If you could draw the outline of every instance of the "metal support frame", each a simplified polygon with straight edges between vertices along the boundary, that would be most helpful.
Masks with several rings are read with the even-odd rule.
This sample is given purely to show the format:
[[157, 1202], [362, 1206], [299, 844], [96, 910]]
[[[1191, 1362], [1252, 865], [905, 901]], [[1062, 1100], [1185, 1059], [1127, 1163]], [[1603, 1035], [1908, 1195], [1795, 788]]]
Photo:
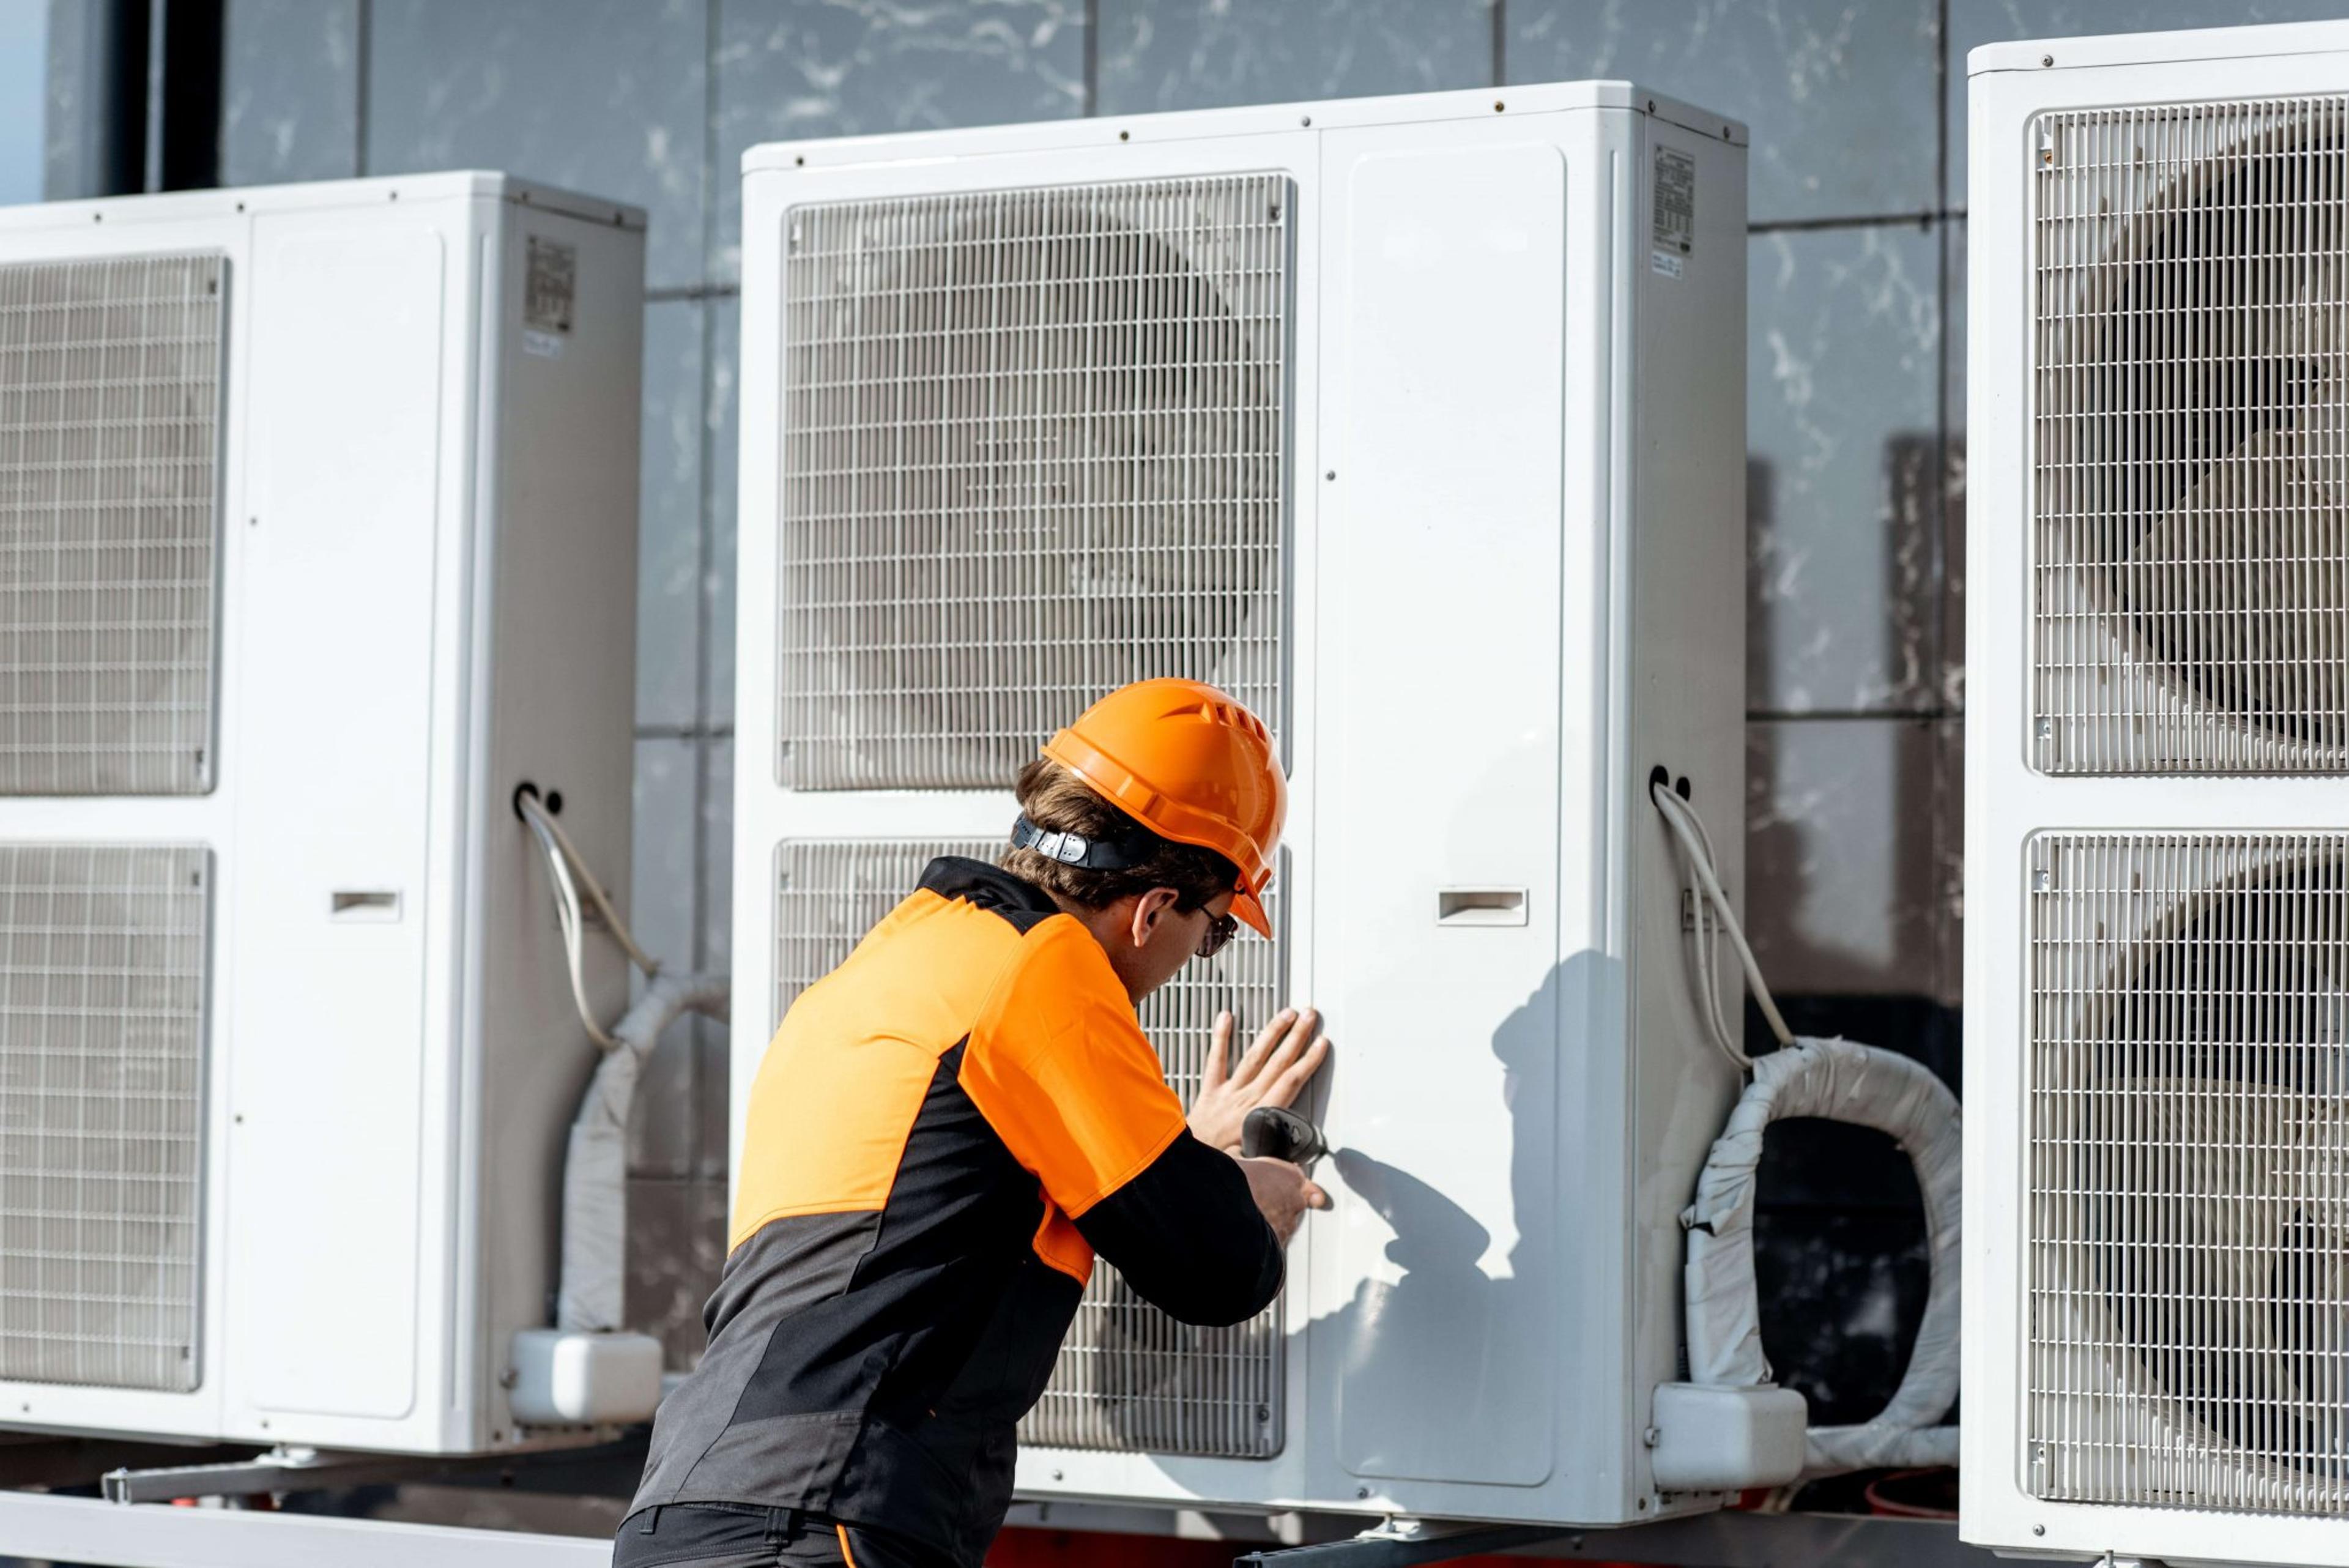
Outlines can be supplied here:
[[232, 1509], [116, 1504], [96, 1500], [0, 1490], [0, 1552], [27, 1560], [138, 1568], [608, 1568], [613, 1549], [609, 1537], [572, 1537]]
[[394, 1483], [438, 1476], [452, 1469], [452, 1461], [442, 1458], [345, 1452], [302, 1448], [281, 1448], [250, 1459], [149, 1469], [119, 1468], [107, 1471], [100, 1480], [104, 1499], [118, 1504], [164, 1502], [183, 1499], [235, 1498]]
[[[136, 1568], [606, 1568], [611, 1540], [219, 1507], [169, 1507], [0, 1490], [0, 1553], [17, 1558]], [[1301, 1548], [1262, 1547], [1237, 1560], [1255, 1568], [1404, 1568], [1473, 1553], [1516, 1550], [1534, 1561], [1636, 1561], [1692, 1568], [1869, 1568], [1889, 1563], [1904, 1568], [1992, 1568], [1998, 1559], [1961, 1542], [1950, 1522], [1831, 1515], [1723, 1512], [1623, 1528], [1561, 1533], [1557, 1527], [1464, 1526], [1411, 1538], [1393, 1531]], [[1176, 1530], [1178, 1511], [1121, 1506], [1054, 1504], [1049, 1516], [1051, 1528], [1196, 1536], [1197, 1529]]]
[[1236, 1568], [1407, 1568], [1488, 1552], [1515, 1552], [1532, 1561], [1631, 1561], [1691, 1568], [1774, 1568], [1795, 1562], [1818, 1568], [1899, 1563], [1903, 1568], [1991, 1568], [1999, 1561], [1992, 1552], [1960, 1542], [1954, 1521], [1815, 1513], [1776, 1514], [1723, 1511], [1644, 1524], [1609, 1529], [1565, 1530], [1553, 1526], [1471, 1526], [1447, 1531], [1388, 1528], [1315, 1546], [1261, 1549], [1236, 1559]]
[[406, 1455], [285, 1447], [236, 1459], [154, 1468], [117, 1468], [101, 1477], [102, 1494], [117, 1504], [164, 1502], [179, 1500], [242, 1498], [434, 1480], [464, 1484], [487, 1481], [512, 1482], [527, 1472], [541, 1472], [557, 1481], [580, 1480], [615, 1459], [624, 1463], [631, 1483], [642, 1466], [642, 1441], [626, 1440], [593, 1448], [544, 1449], [476, 1456]]
[[1237, 1557], [1234, 1568], [1408, 1568], [1537, 1545], [1561, 1538], [1570, 1532], [1555, 1526], [1472, 1526], [1450, 1529], [1393, 1521], [1343, 1541], [1308, 1545], [1265, 1549]]

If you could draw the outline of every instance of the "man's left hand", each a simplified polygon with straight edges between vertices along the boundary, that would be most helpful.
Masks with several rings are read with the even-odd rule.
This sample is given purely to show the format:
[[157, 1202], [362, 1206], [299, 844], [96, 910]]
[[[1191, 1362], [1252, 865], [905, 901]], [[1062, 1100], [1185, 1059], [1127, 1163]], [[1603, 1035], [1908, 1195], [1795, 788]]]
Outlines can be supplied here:
[[1291, 1009], [1275, 1014], [1236, 1064], [1230, 1060], [1236, 1022], [1231, 1012], [1218, 1013], [1200, 1090], [1187, 1118], [1193, 1134], [1204, 1143], [1237, 1156], [1241, 1147], [1243, 1126], [1249, 1112], [1261, 1106], [1289, 1107], [1327, 1057], [1330, 1042], [1320, 1033], [1320, 1016], [1313, 1009]]

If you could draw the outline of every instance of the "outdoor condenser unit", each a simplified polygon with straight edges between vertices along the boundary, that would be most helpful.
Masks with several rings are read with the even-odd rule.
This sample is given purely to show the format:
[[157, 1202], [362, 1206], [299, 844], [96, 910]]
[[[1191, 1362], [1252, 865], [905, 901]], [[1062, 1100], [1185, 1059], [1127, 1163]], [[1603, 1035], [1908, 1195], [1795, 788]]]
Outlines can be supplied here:
[[1744, 129], [1623, 83], [1603, 82], [760, 147], [746, 155], [733, 1083], [737, 1116], [776, 1021], [946, 851], [992, 857], [1014, 815], [1009, 782], [1043, 739], [1102, 691], [1147, 675], [1206, 678], [1272, 722], [1295, 780], [1271, 944], [1247, 939], [1149, 1002], [1143, 1018], [1177, 1086], [1191, 1090], [1219, 1006], [1252, 1029], [1287, 999], [1325, 1009], [1339, 1053], [1313, 1108], [1340, 1152], [1319, 1168], [1337, 1201], [1295, 1244], [1285, 1298], [1253, 1324], [1203, 1332], [1160, 1316], [1102, 1265], [1021, 1446], [1024, 1494], [1606, 1524], [1713, 1504], [1654, 1490], [1644, 1441], [1655, 1387], [1678, 1376], [1681, 1212], [1736, 1084], [1699, 1028], [1685, 976], [1679, 876], [1648, 786], [1659, 768], [1730, 823], [1742, 802]]
[[[512, 1333], [548, 1321], [564, 1134], [595, 1057], [572, 1005], [543, 865], [511, 802], [520, 782], [566, 796], [560, 821], [599, 867], [627, 866], [643, 219], [636, 211], [474, 172], [34, 206], [0, 212], [0, 1421], [10, 1426], [418, 1451], [480, 1451], [518, 1443], [502, 1382]], [[615, 961], [589, 975], [588, 993], [615, 1016], [625, 981]]]
[[1971, 545], [1968, 755], [1964, 1536], [2002, 1550], [2265, 1563], [2340, 1563], [2349, 1490], [2349, 26], [2324, 24], [1996, 45], [1971, 56]]

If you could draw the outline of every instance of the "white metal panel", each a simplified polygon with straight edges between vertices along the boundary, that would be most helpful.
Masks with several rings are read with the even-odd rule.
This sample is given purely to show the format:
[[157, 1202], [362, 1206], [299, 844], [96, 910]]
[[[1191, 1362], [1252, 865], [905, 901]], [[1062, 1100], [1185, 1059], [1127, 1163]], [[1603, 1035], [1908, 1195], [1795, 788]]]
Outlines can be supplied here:
[[[543, 858], [510, 802], [522, 779], [564, 795], [560, 821], [626, 914], [629, 909], [636, 498], [643, 331], [644, 228], [560, 212], [535, 199], [471, 203], [492, 244], [483, 270], [474, 358], [483, 378], [479, 415], [465, 425], [478, 450], [474, 520], [460, 579], [470, 592], [462, 761], [448, 769], [452, 840], [466, 846], [450, 904], [467, 936], [449, 1135], [457, 1150], [451, 1207], [454, 1295], [479, 1304], [476, 1322], [456, 1324], [447, 1378], [455, 1397], [450, 1447], [492, 1447], [518, 1440], [500, 1383], [518, 1329], [543, 1324], [558, 1267], [556, 1215], [569, 1127], [598, 1054], [573, 1007]], [[616, 943], [592, 938], [582, 964], [591, 1009], [608, 1023], [625, 1009], [630, 966]], [[533, 252], [547, 307], [532, 322]], [[548, 271], [568, 271], [568, 309], [546, 276]], [[689, 952], [655, 954], [672, 967], [698, 964]]]
[[2039, 118], [2034, 222], [2033, 757], [2051, 773], [2338, 772], [2349, 767], [2349, 370], [2336, 327], [2349, 305], [2349, 99], [2331, 96], [2068, 110]]
[[[230, 1177], [235, 1221], [229, 1246], [232, 1357], [239, 1399], [261, 1408], [396, 1419], [416, 1405], [423, 1181], [427, 868], [436, 516], [439, 503], [445, 242], [427, 224], [323, 231], [290, 218], [259, 224], [255, 286], [256, 368], [247, 460], [253, 466], [241, 742], [254, 755], [239, 803], [243, 844], [236, 919], [250, 958], [235, 978]], [[337, 896], [389, 894], [396, 919], [359, 919]]]
[[227, 268], [219, 253], [166, 253], [0, 265], [0, 794], [192, 794], [206, 788], [212, 775], [222, 373]]
[[1343, 1465], [1362, 1476], [1536, 1485], [1557, 1459], [1548, 1402], [1522, 1393], [1554, 1386], [1559, 1284], [1552, 1239], [1556, 1195], [1562, 427], [1567, 163], [1554, 144], [1439, 150], [1370, 131], [1329, 137], [1330, 155], [1356, 159], [1331, 202], [1346, 246], [1333, 271], [1328, 519], [1320, 584], [1332, 680], [1319, 692], [1323, 808], [1318, 888], [1338, 965], [1322, 995], [1345, 1040], [1329, 1115], [1344, 1130], [1335, 1222], [1344, 1272], [1360, 1281], [1335, 1350], [1341, 1358], [1336, 1444]]
[[[778, 755], [778, 551], [783, 379], [781, 359], [786, 214], [806, 203], [1023, 189], [1092, 181], [1166, 182], [1280, 170], [1298, 184], [1298, 225], [1309, 223], [1312, 138], [1293, 133], [1180, 148], [1122, 146], [1100, 155], [981, 158], [926, 168], [899, 165], [791, 179], [754, 178], [746, 183], [743, 420], [738, 750], [746, 759]], [[736, 835], [742, 854], [791, 838], [997, 838], [1013, 813], [1008, 769], [988, 790], [788, 790], [776, 787], [774, 773], [751, 763], [737, 770]], [[1253, 1499], [1272, 1490], [1293, 1492], [1299, 1455], [1294, 1444], [1269, 1460], [1048, 1447], [1031, 1440], [1022, 1445], [1022, 1486], [1030, 1473], [1060, 1490]], [[771, 864], [745, 864], [736, 879], [735, 973], [747, 999], [735, 1016], [734, 1059], [738, 1096], [767, 1044], [768, 1001], [777, 974]], [[1290, 1357], [1283, 1402], [1293, 1399], [1302, 1372], [1301, 1358]], [[1298, 231], [1299, 272], [1309, 270], [1315, 237]], [[1299, 355], [1309, 353], [1313, 326], [1299, 320], [1295, 326]], [[1312, 393], [1292, 389], [1297, 409], [1309, 429]], [[1291, 1257], [1301, 1273], [1310, 1242], [1300, 1241]], [[1309, 820], [1309, 806], [1301, 806], [1291, 821]], [[1310, 612], [1291, 605], [1300, 622]], [[1282, 480], [1293, 497], [1295, 477]]]
[[2030, 857], [2029, 1284], [2026, 1486], [2040, 1498], [2336, 1516], [2349, 1501], [2349, 835], [2200, 832], [2158, 835], [2055, 834], [2034, 838]]
[[200, 1222], [204, 1188], [203, 1095], [211, 857], [202, 846], [0, 843], [0, 1374], [29, 1382], [186, 1392], [199, 1381]]
[[787, 220], [781, 606], [781, 779], [793, 788], [999, 787], [1049, 732], [1093, 695], [1143, 677], [1177, 675], [1214, 681], [1278, 725], [1291, 182], [1275, 174], [1083, 183], [793, 207]]

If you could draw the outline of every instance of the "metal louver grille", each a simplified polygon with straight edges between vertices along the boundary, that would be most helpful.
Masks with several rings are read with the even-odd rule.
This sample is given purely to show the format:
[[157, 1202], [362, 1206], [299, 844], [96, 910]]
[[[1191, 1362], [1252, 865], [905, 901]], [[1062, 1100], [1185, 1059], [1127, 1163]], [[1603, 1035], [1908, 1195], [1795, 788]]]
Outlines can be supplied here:
[[2070, 111], [2042, 116], [2036, 146], [2033, 508], [2034, 763], [2052, 773], [2318, 772], [2349, 769], [2349, 99], [2329, 97]]
[[0, 266], [0, 795], [161, 794], [201, 793], [209, 786], [212, 724], [221, 345], [226, 263], [219, 254], [152, 254]]
[[780, 571], [780, 781], [792, 788], [1000, 787], [1058, 723], [1104, 691], [1145, 676], [1208, 680], [1278, 725], [1285, 514], [1290, 182], [1260, 174], [1067, 186], [801, 207], [789, 213]]
[[2349, 834], [2198, 833], [2044, 836], [2033, 841], [2030, 909], [2028, 1443], [2024, 1484], [2050, 1500], [2329, 1515], [2349, 1507]]
[[196, 1386], [209, 853], [200, 847], [0, 844], [0, 1379], [181, 1392]]
[[[1249, 1323], [1217, 1330], [1183, 1325], [1142, 1301], [1112, 1268], [1096, 1268], [1046, 1391], [1019, 1430], [1023, 1442], [1066, 1448], [1242, 1458], [1269, 1457], [1282, 1447], [1284, 1366], [1278, 1301]], [[864, 933], [912, 890], [929, 859], [945, 854], [992, 860], [1002, 846], [995, 840], [786, 841], [778, 850], [776, 1020], [801, 991], [843, 961]], [[1174, 1086], [1187, 1104], [1198, 1087], [1213, 1021], [1226, 1008], [1239, 1019], [1243, 1037], [1278, 1009], [1280, 948], [1244, 933], [1212, 961], [1193, 963], [1143, 1006], [1140, 1017]], [[1266, 902], [1278, 929], [1278, 895]]]

